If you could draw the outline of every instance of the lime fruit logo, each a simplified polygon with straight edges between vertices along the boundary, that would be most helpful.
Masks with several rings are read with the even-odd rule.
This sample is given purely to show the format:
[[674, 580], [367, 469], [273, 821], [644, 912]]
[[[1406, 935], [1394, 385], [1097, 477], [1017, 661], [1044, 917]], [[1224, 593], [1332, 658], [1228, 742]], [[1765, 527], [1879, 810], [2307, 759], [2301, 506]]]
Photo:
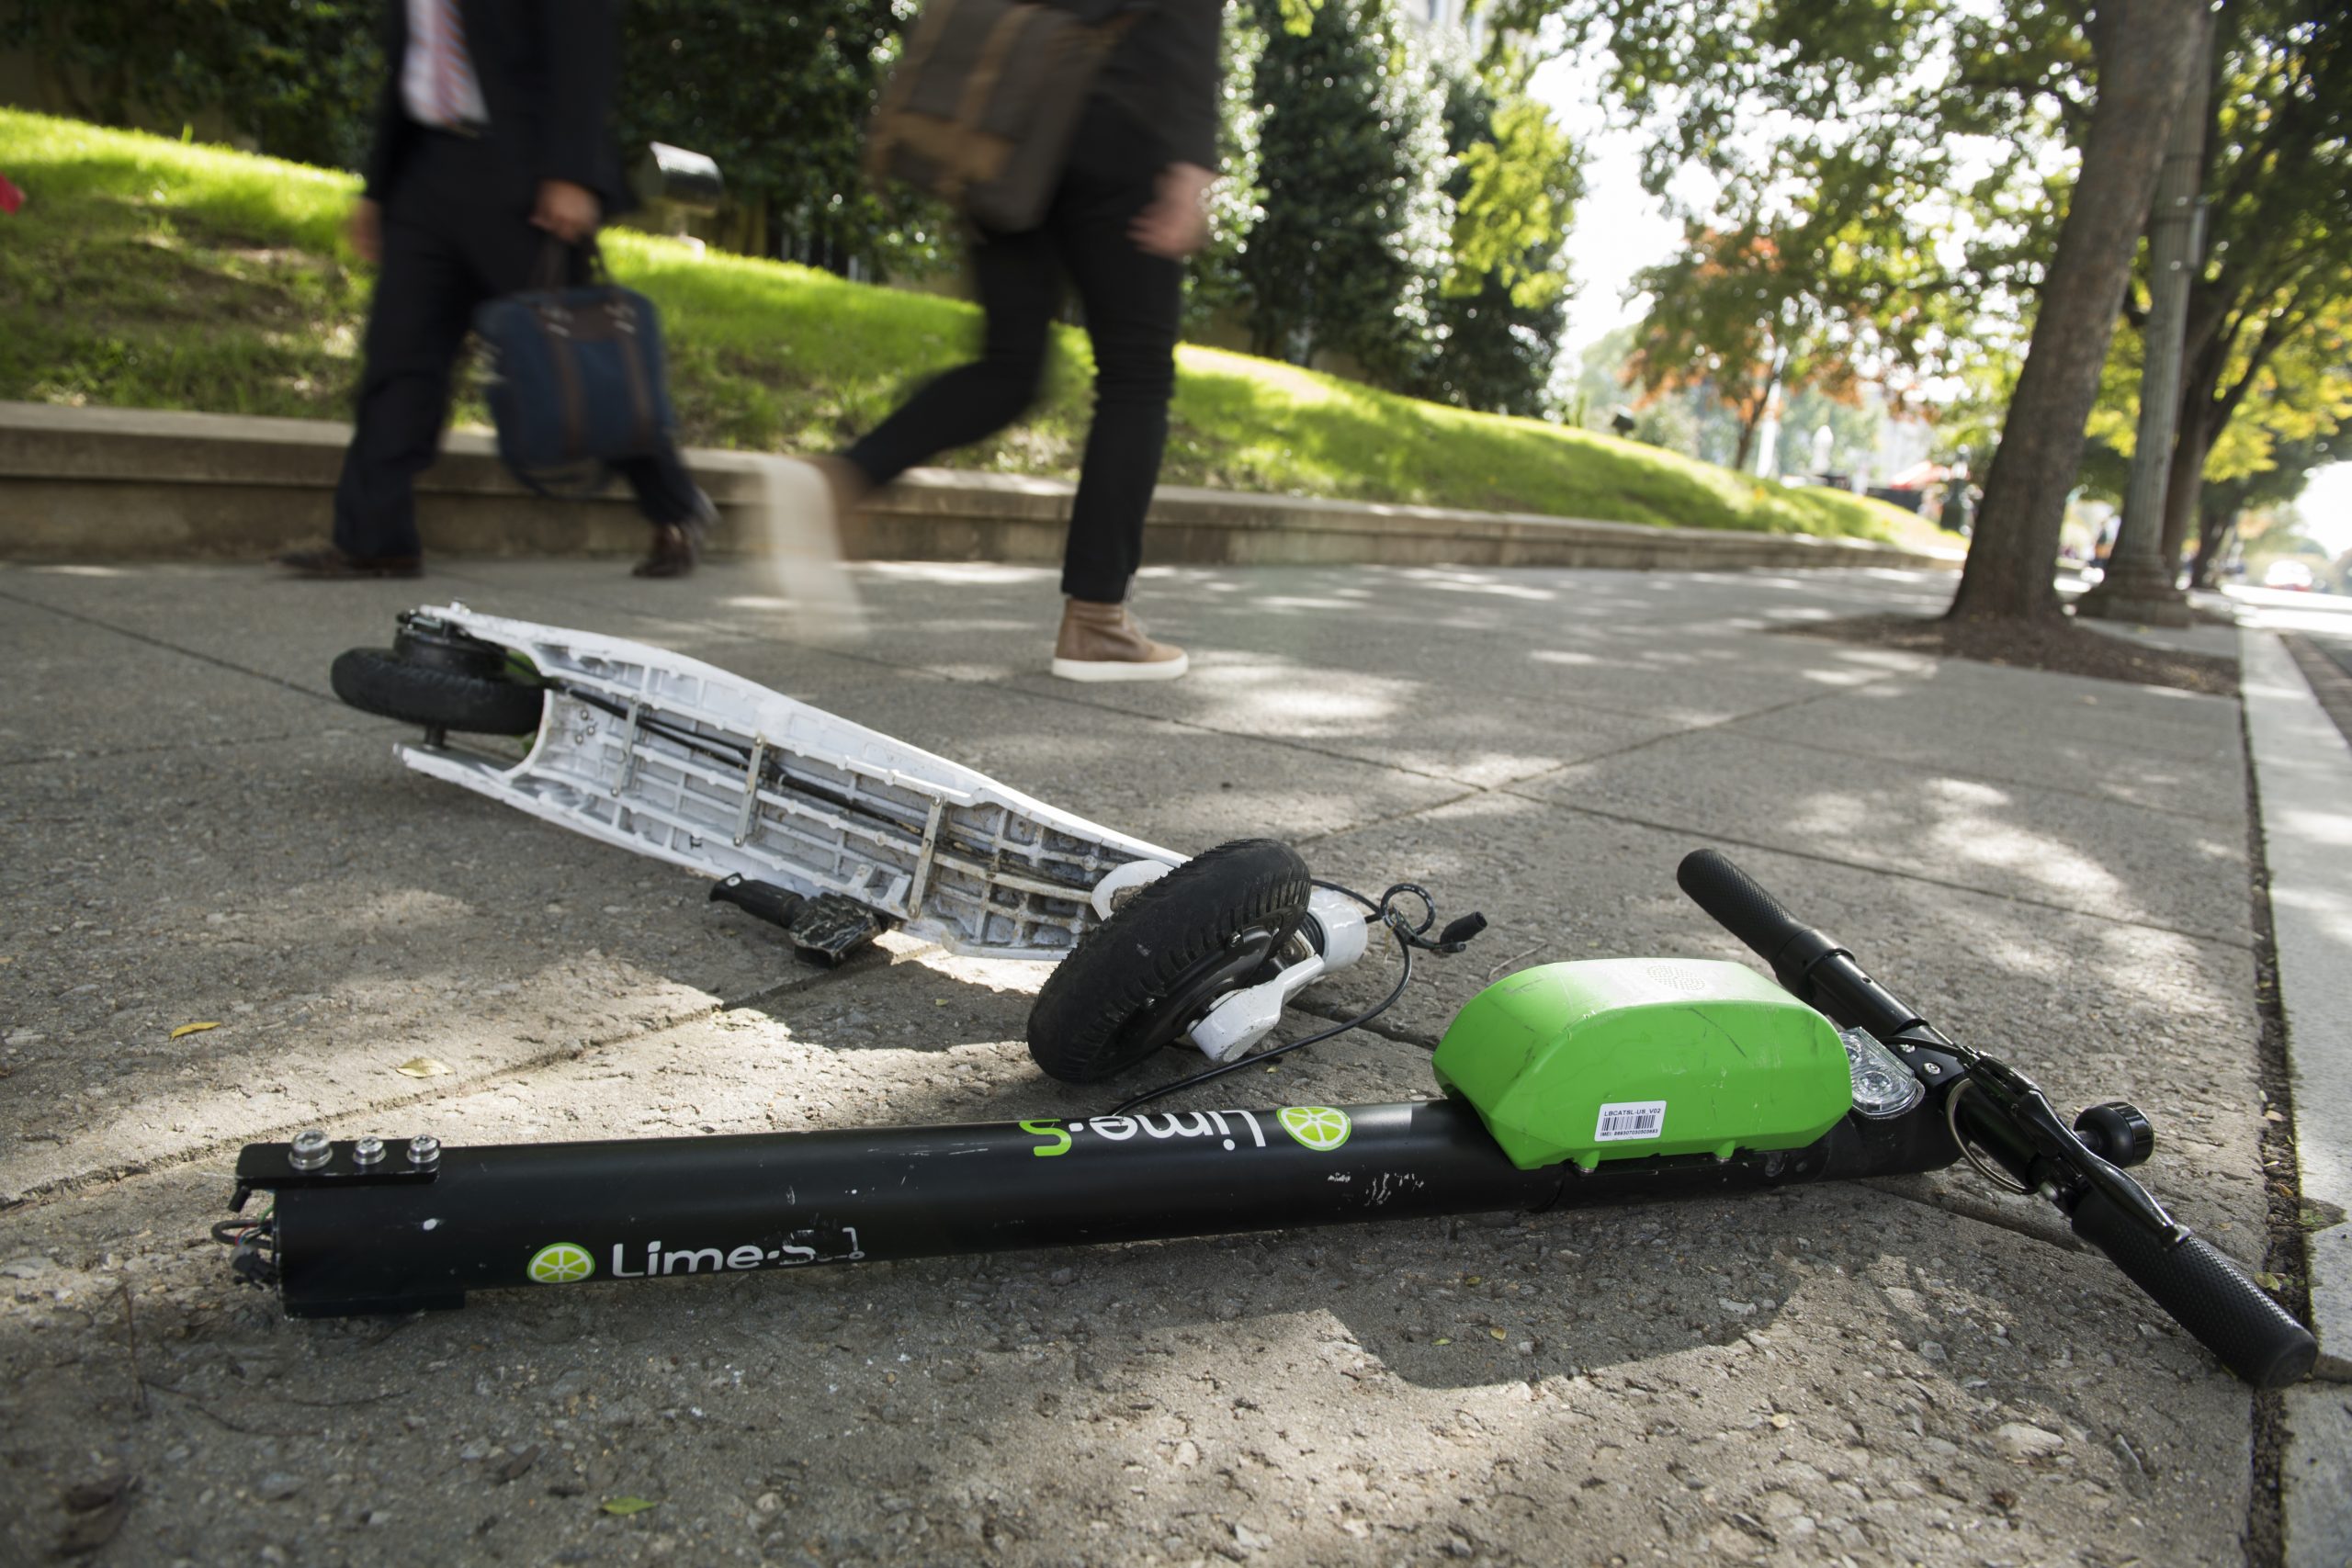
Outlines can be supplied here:
[[1297, 1143], [1312, 1151], [1328, 1153], [1337, 1150], [1346, 1143], [1351, 1131], [1351, 1122], [1344, 1111], [1328, 1107], [1285, 1107], [1276, 1113], [1277, 1123]]
[[533, 1255], [526, 1268], [527, 1276], [535, 1282], [548, 1284], [577, 1281], [589, 1278], [594, 1271], [594, 1260], [584, 1247], [568, 1242], [548, 1245]]

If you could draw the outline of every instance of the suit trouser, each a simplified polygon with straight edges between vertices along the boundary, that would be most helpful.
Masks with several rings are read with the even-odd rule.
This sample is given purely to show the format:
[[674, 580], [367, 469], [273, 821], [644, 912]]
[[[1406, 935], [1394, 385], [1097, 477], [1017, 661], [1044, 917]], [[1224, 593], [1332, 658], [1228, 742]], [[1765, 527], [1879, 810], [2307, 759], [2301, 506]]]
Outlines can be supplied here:
[[[383, 204], [381, 265], [367, 332], [353, 441], [346, 452], [334, 502], [334, 543], [346, 553], [363, 558], [418, 556], [422, 547], [415, 525], [413, 480], [435, 459], [447, 416], [453, 375], [476, 307], [487, 299], [529, 288], [548, 239], [516, 205], [476, 139], [414, 129]], [[658, 453], [616, 465], [650, 523], [683, 522], [696, 512], [696, 491], [672, 445]]]
[[1019, 418], [1037, 395], [1066, 273], [1077, 288], [1096, 363], [1095, 403], [1066, 546], [1062, 592], [1080, 600], [1122, 602], [1141, 558], [1143, 529], [1167, 437], [1182, 298], [1182, 264], [1139, 251], [1126, 231], [1154, 196], [1162, 159], [1151, 138], [1122, 110], [1097, 97], [1082, 119], [1070, 163], [1040, 227], [1021, 233], [979, 232], [970, 254], [986, 325], [981, 357], [935, 378], [844, 455], [877, 485], [941, 451], [981, 440]]

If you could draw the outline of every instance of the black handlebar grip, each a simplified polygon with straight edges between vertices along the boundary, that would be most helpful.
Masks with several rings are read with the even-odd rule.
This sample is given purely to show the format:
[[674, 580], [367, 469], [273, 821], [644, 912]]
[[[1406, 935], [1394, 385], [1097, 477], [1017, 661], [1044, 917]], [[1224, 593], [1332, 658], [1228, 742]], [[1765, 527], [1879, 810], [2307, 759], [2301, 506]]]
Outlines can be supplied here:
[[1808, 929], [1729, 859], [1711, 849], [1700, 849], [1685, 856], [1678, 867], [1677, 879], [1680, 888], [1712, 918], [1759, 956], [1781, 968], [1781, 954], [1793, 938], [1809, 934]]
[[2084, 1194], [2071, 1216], [2075, 1233], [2104, 1252], [2136, 1284], [2239, 1377], [2258, 1389], [2279, 1389], [2302, 1378], [2313, 1365], [2318, 1352], [2314, 1337], [2247, 1277], [2233, 1260], [2197, 1235], [2168, 1247], [2159, 1235], [2120, 1210], [2094, 1187]]

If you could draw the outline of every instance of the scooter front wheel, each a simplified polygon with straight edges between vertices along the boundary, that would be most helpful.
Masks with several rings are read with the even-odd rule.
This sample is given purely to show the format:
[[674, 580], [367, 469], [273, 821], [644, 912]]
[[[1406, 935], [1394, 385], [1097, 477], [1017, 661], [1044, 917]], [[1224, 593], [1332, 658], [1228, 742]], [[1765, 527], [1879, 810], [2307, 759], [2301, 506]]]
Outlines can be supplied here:
[[1136, 891], [1131, 900], [1087, 934], [1048, 976], [1031, 1011], [1027, 1032], [1031, 1055], [1047, 1075], [1074, 1085], [1100, 1081], [1133, 1066], [1190, 1029], [1219, 998], [1247, 984], [1289, 942], [1305, 916], [1312, 891], [1311, 873], [1295, 850], [1276, 840], [1235, 840], [1186, 862]]

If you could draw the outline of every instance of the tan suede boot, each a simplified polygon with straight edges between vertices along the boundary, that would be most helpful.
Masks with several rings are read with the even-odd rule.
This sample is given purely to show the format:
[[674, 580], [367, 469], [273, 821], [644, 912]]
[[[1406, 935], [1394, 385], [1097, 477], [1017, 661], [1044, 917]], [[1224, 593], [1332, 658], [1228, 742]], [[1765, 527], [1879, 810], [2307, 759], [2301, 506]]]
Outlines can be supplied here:
[[1160, 681], [1182, 677], [1190, 666], [1184, 650], [1151, 640], [1124, 604], [1104, 604], [1068, 598], [1051, 666], [1053, 675], [1069, 680], [1095, 682]]
[[862, 469], [843, 457], [830, 455], [808, 459], [824, 478], [833, 505], [837, 530], [845, 527], [850, 518], [871, 494], [875, 488]]

